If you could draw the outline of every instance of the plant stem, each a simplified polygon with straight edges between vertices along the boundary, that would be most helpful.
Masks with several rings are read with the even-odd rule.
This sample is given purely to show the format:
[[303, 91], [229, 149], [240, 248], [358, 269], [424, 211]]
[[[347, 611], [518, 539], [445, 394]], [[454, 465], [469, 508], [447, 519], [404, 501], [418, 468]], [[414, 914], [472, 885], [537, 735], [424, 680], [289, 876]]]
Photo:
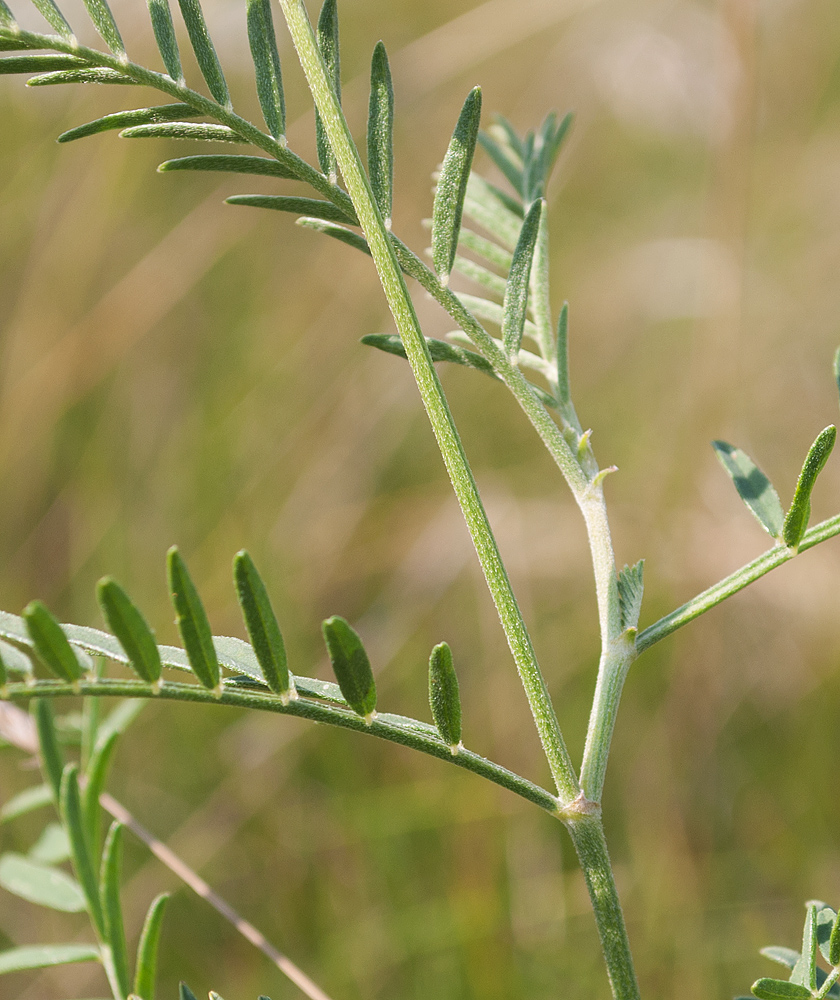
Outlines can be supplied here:
[[536, 656], [514, 595], [451, 414], [430, 357], [387, 230], [377, 206], [347, 124], [328, 77], [306, 10], [301, 0], [279, 0], [305, 74], [349, 194], [354, 205], [440, 449], [518, 669], [561, 801], [570, 802], [580, 793], [579, 785]]
[[597, 812], [567, 821], [567, 827], [574, 844], [585, 878], [595, 916], [614, 1000], [639, 1000], [639, 991], [625, 925], [606, 845], [601, 818]]

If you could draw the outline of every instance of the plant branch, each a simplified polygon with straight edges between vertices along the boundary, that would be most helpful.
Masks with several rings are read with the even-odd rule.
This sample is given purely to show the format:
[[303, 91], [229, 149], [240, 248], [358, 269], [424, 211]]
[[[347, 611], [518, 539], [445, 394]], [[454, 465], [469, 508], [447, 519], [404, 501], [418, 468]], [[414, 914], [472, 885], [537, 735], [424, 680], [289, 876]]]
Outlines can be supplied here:
[[519, 672], [561, 800], [573, 801], [580, 789], [530, 638], [514, 595], [454, 422], [430, 357], [389, 234], [372, 193], [358, 153], [330, 81], [302, 0], [279, 0], [307, 80], [346, 185], [354, 205], [440, 449]]

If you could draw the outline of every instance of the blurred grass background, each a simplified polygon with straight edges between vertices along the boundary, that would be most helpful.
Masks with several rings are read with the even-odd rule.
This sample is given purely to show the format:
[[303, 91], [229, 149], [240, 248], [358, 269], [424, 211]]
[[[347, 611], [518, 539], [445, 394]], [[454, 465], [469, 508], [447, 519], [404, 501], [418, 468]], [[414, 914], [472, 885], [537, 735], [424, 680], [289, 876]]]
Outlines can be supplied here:
[[[523, 698], [406, 365], [358, 345], [360, 335], [392, 329], [369, 261], [273, 215], [221, 204], [261, 181], [155, 175], [157, 162], [192, 150], [157, 140], [134, 144], [109, 134], [61, 148], [52, 141], [63, 129], [138, 102], [124, 87], [29, 90], [4, 78], [0, 99], [0, 607], [16, 611], [37, 594], [65, 620], [100, 625], [92, 585], [107, 571], [125, 583], [165, 641], [176, 641], [162, 570], [168, 545], [181, 545], [219, 633], [243, 634], [229, 577], [232, 553], [247, 546], [269, 583], [296, 672], [326, 675], [318, 622], [340, 612], [362, 631], [376, 668], [382, 708], [425, 717], [426, 657], [435, 641], [451, 642], [461, 678], [467, 745], [540, 781], [549, 781]], [[395, 228], [416, 249], [426, 246], [431, 180], [468, 87], [481, 83], [486, 105], [526, 130], [552, 109], [577, 111], [576, 126], [551, 189], [555, 307], [570, 300], [573, 390], [602, 465], [620, 466], [607, 485], [619, 563], [647, 557], [644, 626], [767, 546], [707, 445], [716, 436], [745, 447], [789, 500], [806, 447], [838, 411], [829, 361], [840, 336], [840, 12], [833, 1], [500, 0], [354, 1], [343, 8], [344, 105], [361, 135], [370, 50], [381, 36], [391, 56], [398, 105]], [[147, 707], [119, 749], [111, 790], [338, 1000], [588, 997], [608, 994], [582, 879], [562, 829], [530, 806], [476, 778], [376, 742], [287, 720], [160, 704]], [[644, 997], [729, 998], [772, 970], [757, 948], [798, 942], [805, 898], [840, 902], [838, 542], [790, 564], [644, 656], [629, 676], [604, 799], [608, 831]], [[504, 389], [469, 371], [442, 374], [575, 757], [579, 760], [597, 661], [596, 617], [583, 528], [560, 478]], [[180, 889], [167, 916], [159, 997], [175, 997], [178, 978], [231, 999], [300, 994], [202, 902]], [[206, 0], [207, 17], [241, 113], [257, 115], [241, 3]], [[4, 893], [0, 909], [0, 946], [71, 939], [87, 932], [84, 919], [47, 914]], [[97, 969], [4, 978], [0, 991], [9, 1000], [59, 1000], [105, 992]], [[132, 938], [154, 892], [177, 887], [167, 872], [132, 845], [125, 899]], [[278, 22], [294, 150], [312, 156], [312, 118], [287, 36]], [[144, 3], [113, 3], [133, 58], [157, 65]], [[0, 795], [5, 798], [33, 781], [16, 751], [0, 754]], [[827, 466], [814, 499], [814, 521], [838, 511], [837, 460]], [[41, 816], [1, 829], [4, 850], [29, 847]], [[451, 325], [420, 293], [417, 304], [430, 335]], [[66, 14], [82, 25], [81, 3], [66, 3]], [[40, 24], [15, 0], [22, 22]]]

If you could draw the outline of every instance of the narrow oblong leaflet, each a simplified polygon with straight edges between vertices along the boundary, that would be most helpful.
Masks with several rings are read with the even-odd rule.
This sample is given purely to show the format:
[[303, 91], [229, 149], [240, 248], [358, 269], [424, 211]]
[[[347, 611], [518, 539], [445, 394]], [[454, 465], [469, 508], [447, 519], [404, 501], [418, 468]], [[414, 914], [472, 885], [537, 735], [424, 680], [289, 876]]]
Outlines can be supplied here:
[[447, 643], [441, 642], [432, 649], [429, 664], [429, 699], [434, 722], [444, 742], [449, 746], [453, 753], [457, 752], [461, 739], [461, 707], [458, 681], [454, 668], [451, 650]]
[[323, 622], [322, 629], [329, 656], [342, 694], [350, 707], [370, 722], [376, 710], [376, 693], [375, 682], [367, 654], [359, 636], [345, 620], [339, 616], [333, 616]]

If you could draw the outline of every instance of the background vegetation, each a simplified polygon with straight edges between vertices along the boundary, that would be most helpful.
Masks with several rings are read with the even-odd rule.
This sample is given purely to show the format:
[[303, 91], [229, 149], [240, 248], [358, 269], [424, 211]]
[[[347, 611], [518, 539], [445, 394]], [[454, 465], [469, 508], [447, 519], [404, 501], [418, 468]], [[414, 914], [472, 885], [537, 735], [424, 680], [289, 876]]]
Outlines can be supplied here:
[[[222, 205], [242, 181], [155, 175], [155, 164], [187, 147], [101, 136], [60, 148], [53, 136], [116, 107], [97, 87], [28, 91], [11, 78], [0, 85], [0, 608], [16, 611], [37, 594], [64, 619], [100, 625], [92, 584], [107, 571], [121, 579], [168, 643], [177, 640], [164, 585], [164, 551], [180, 544], [220, 634], [242, 630], [229, 574], [232, 553], [247, 545], [271, 587], [294, 665], [309, 673], [323, 658], [319, 621], [338, 612], [358, 626], [372, 655], [383, 709], [424, 714], [427, 650], [446, 638], [460, 667], [467, 745], [538, 779], [547, 779], [526, 705], [406, 365], [357, 344], [361, 334], [391, 330], [370, 262], [281, 218]], [[789, 499], [804, 451], [838, 406], [829, 363], [840, 332], [840, 11], [831, 0], [597, 3], [593, 0], [354, 1], [343, 9], [344, 106], [363, 129], [370, 50], [381, 35], [391, 54], [398, 105], [395, 229], [414, 247], [426, 246], [431, 180], [468, 87], [483, 84], [486, 109], [502, 111], [520, 128], [538, 125], [548, 108], [575, 109], [578, 123], [549, 196], [553, 214], [555, 287], [571, 302], [572, 368], [581, 420], [595, 427], [598, 456], [622, 470], [607, 486], [620, 561], [647, 557], [644, 625], [767, 547], [707, 444], [719, 436], [745, 447]], [[113, 792], [338, 1000], [489, 1000], [556, 996], [560, 979], [569, 1000], [607, 993], [584, 883], [559, 825], [501, 790], [391, 747], [298, 721], [150, 704], [119, 749]], [[610, 841], [645, 996], [730, 997], [771, 968], [755, 951], [768, 942], [797, 944], [804, 898], [840, 902], [840, 802], [833, 777], [840, 748], [837, 602], [840, 554], [836, 541], [783, 568], [643, 657], [630, 673], [606, 790]], [[463, 369], [442, 373], [571, 745], [579, 755], [596, 667], [597, 623], [583, 526], [557, 473], [504, 389]], [[178, 977], [232, 999], [299, 994], [202, 902], [181, 890], [167, 914], [160, 997], [173, 997]], [[207, 0], [205, 7], [230, 83], [255, 110], [242, 4]], [[101, 993], [97, 969], [5, 978], [8, 1000], [48, 1000]], [[0, 906], [0, 947], [49, 939], [50, 927], [87, 919], [43, 913], [5, 893]], [[174, 880], [139, 847], [130, 847], [127, 898], [135, 934], [150, 897]], [[287, 36], [279, 29], [295, 150], [314, 150], [313, 127]], [[144, 4], [113, 3], [133, 56], [157, 64]], [[830, 462], [814, 498], [814, 521], [835, 512], [840, 474]], [[16, 751], [0, 754], [0, 797], [31, 782]], [[446, 318], [419, 294], [427, 334], [449, 330]], [[23, 820], [0, 831], [5, 850], [30, 843]]]

